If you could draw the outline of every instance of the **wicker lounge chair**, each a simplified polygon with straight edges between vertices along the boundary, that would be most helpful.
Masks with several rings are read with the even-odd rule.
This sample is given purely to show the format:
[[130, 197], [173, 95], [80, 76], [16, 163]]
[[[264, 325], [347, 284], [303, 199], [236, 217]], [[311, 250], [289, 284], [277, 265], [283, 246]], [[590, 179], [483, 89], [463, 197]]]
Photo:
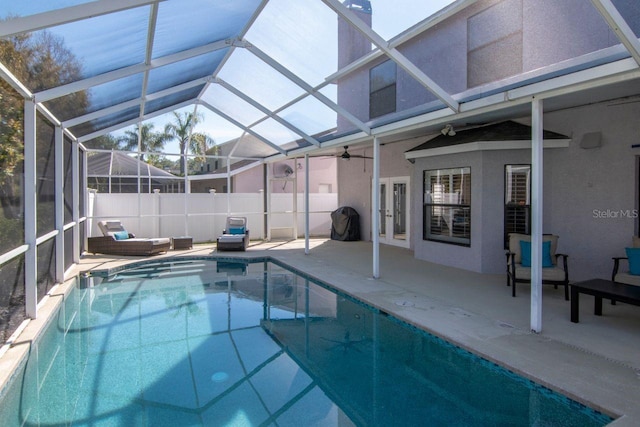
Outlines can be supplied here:
[[157, 254], [168, 251], [171, 243], [169, 238], [137, 238], [132, 234], [127, 232], [119, 220], [111, 220], [107, 221], [100, 221], [98, 225], [104, 236], [88, 238], [88, 252], [114, 255], [135, 256], [148, 256]]
[[247, 221], [245, 217], [228, 217], [226, 223], [226, 227], [223, 231], [223, 233], [217, 240], [217, 249], [220, 251], [244, 251], [248, 246], [250, 238], [249, 235], [249, 231], [246, 226]]

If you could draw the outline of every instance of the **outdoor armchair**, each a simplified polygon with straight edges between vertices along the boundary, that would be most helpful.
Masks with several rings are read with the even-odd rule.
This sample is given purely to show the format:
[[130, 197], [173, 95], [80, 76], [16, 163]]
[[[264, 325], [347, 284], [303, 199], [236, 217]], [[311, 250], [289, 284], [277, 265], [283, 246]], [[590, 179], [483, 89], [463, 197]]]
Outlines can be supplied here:
[[[632, 237], [631, 247], [625, 248], [627, 256], [625, 257], [613, 257], [614, 265], [612, 273], [612, 281], [615, 282], [633, 285], [640, 286], [640, 238], [636, 236]], [[620, 271], [621, 261], [626, 261], [626, 268]]]
[[[507, 286], [512, 286], [512, 296], [516, 297], [516, 283], [531, 283], [531, 236], [525, 234], [509, 233], [509, 248], [506, 253], [507, 263]], [[557, 253], [558, 235], [545, 234], [543, 237], [543, 248], [542, 259], [543, 257], [542, 280], [542, 284], [552, 284], [557, 289], [558, 285], [564, 285], [565, 300], [569, 300], [569, 285], [567, 261], [568, 255]]]

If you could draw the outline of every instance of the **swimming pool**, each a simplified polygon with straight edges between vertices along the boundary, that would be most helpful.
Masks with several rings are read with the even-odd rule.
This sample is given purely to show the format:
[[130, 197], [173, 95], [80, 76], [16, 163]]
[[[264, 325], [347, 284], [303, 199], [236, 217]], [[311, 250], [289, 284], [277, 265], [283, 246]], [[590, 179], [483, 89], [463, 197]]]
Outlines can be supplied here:
[[3, 395], [0, 405], [0, 426], [34, 425], [151, 426], [295, 425], [385, 425], [524, 425], [603, 426], [612, 419], [355, 300], [266, 259], [254, 262], [231, 260], [185, 259], [148, 263], [103, 277], [97, 275], [80, 279], [42, 337], [32, 347], [30, 357]]

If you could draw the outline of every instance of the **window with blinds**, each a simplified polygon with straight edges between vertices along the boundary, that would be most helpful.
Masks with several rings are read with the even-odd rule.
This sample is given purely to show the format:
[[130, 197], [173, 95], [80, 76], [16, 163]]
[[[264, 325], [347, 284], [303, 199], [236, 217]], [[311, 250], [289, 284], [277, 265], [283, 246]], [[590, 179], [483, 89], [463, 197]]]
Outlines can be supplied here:
[[371, 119], [387, 114], [391, 113], [396, 111], [396, 94], [397, 68], [395, 62], [388, 60], [370, 69], [370, 94], [369, 115]]
[[470, 167], [455, 168], [424, 171], [423, 239], [470, 246], [471, 216], [471, 184]]
[[530, 202], [531, 172], [531, 165], [505, 165], [505, 199], [504, 222], [504, 241], [505, 249], [508, 248], [508, 237], [509, 233], [515, 233], [530, 234], [531, 200]]

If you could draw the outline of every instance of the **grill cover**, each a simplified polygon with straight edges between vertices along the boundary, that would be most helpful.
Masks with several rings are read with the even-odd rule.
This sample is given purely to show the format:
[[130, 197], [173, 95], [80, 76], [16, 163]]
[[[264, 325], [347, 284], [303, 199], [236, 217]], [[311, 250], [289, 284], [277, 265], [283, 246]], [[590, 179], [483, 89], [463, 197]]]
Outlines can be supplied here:
[[355, 209], [346, 206], [344, 207], [340, 207], [331, 213], [332, 224], [331, 231], [331, 240], [348, 241], [356, 241], [360, 240], [360, 236], [359, 215]]

